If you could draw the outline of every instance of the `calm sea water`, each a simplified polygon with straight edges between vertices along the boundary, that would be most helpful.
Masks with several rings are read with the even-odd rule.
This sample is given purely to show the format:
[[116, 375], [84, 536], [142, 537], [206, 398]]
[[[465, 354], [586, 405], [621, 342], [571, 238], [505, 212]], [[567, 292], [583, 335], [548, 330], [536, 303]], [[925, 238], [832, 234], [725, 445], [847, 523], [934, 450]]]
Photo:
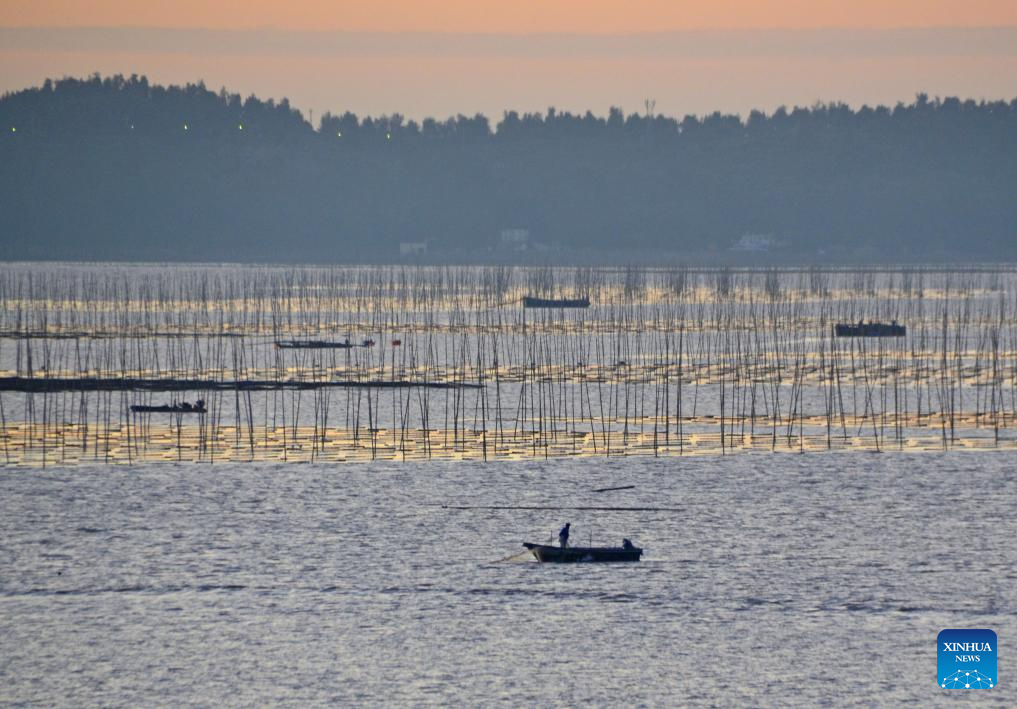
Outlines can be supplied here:
[[[562, 459], [542, 462], [394, 464], [343, 466], [166, 465], [58, 470], [0, 469], [0, 704], [49, 706], [312, 705], [684, 705], [954, 705], [958, 700], [1003, 706], [1017, 703], [1017, 676], [1008, 676], [1017, 644], [1017, 471], [1017, 456], [1005, 453], [849, 454], [747, 455], [693, 459]], [[999, 636], [1000, 676], [994, 690], [942, 691], [936, 684], [936, 635], [944, 628], [993, 628]], [[546, 540], [565, 520], [574, 523], [574, 539], [617, 544], [626, 535], [647, 549], [640, 564], [561, 566], [495, 561], [519, 551], [522, 540]], [[442, 505], [593, 506], [656, 507], [675, 511], [453, 510]], [[592, 488], [634, 484], [636, 489], [596, 494]]]

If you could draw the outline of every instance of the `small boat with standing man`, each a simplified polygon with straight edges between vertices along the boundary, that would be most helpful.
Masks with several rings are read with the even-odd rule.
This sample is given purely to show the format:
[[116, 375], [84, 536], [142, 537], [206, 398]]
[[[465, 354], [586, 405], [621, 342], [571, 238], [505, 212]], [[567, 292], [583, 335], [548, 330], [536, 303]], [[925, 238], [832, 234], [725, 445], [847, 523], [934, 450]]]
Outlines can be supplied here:
[[635, 546], [629, 539], [624, 539], [621, 547], [569, 547], [568, 540], [570, 535], [571, 523], [566, 523], [559, 533], [559, 546], [524, 542], [523, 546], [530, 550], [535, 558], [542, 563], [627, 562], [639, 561], [643, 553], [643, 549]]

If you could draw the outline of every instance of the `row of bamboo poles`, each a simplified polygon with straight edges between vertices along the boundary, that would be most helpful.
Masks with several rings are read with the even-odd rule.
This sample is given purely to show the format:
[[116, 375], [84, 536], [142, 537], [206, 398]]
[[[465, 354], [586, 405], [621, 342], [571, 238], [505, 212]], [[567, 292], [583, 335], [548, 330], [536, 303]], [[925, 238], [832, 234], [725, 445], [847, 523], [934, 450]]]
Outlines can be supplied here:
[[[152, 460], [344, 460], [450, 458], [482, 459], [563, 455], [677, 455], [757, 450], [1013, 448], [1017, 399], [1017, 273], [998, 267], [957, 270], [908, 268], [767, 270], [342, 267], [338, 268], [59, 266], [7, 265], [0, 272], [0, 458], [9, 465]], [[905, 338], [836, 338], [833, 324], [861, 320], [899, 321], [909, 329]], [[205, 399], [206, 415], [131, 413], [131, 405]], [[591, 298], [590, 309], [522, 309], [521, 295]], [[275, 341], [302, 338], [377, 343], [348, 349], [280, 349]], [[116, 385], [144, 380], [144, 389]]]

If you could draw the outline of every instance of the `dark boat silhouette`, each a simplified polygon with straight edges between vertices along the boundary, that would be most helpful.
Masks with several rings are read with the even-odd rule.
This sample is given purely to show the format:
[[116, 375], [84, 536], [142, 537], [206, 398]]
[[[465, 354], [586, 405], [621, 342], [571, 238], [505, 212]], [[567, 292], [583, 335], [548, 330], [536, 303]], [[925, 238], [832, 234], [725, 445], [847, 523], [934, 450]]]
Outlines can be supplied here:
[[203, 414], [207, 413], [204, 400], [198, 400], [194, 406], [187, 402], [170, 404], [156, 405], [132, 405], [129, 409], [134, 413], [167, 413], [190, 414]]
[[843, 323], [835, 325], [835, 333], [837, 337], [904, 337], [906, 334], [906, 327], [899, 324], [895, 320], [890, 323], [871, 322], [865, 323], [860, 321], [856, 324], [845, 324]]
[[620, 547], [561, 547], [523, 542], [523, 546], [530, 550], [538, 561], [545, 563], [581, 563], [604, 562], [632, 562], [639, 561], [644, 549], [629, 545]]
[[591, 305], [589, 298], [567, 299], [550, 299], [538, 298], [530, 296], [523, 296], [523, 308], [587, 308]]
[[350, 349], [356, 347], [373, 347], [375, 343], [370, 339], [365, 339], [361, 344], [351, 343], [348, 339], [343, 342], [319, 340], [281, 340], [275, 342], [276, 347], [287, 349]]

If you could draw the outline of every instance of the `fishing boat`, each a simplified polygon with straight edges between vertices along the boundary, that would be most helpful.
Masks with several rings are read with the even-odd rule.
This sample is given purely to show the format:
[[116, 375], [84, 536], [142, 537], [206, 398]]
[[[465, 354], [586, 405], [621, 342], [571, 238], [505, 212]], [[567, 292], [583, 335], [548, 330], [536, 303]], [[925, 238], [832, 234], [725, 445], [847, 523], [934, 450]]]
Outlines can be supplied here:
[[281, 340], [275, 342], [276, 348], [287, 349], [349, 349], [356, 346], [348, 341], [340, 342], [317, 340]]
[[567, 299], [548, 299], [529, 296], [523, 296], [523, 308], [587, 308], [591, 305], [589, 298]]
[[190, 414], [203, 414], [207, 413], [204, 400], [200, 400], [194, 405], [187, 402], [170, 404], [156, 405], [131, 405], [130, 410], [134, 413], [167, 413]]
[[373, 347], [376, 343], [370, 339], [365, 339], [360, 345], [350, 342], [348, 339], [341, 342], [334, 341], [314, 340], [280, 340], [275, 342], [276, 347], [283, 349], [351, 349], [355, 347]]
[[554, 546], [530, 543], [523, 543], [523, 546], [530, 550], [538, 561], [544, 563], [618, 562], [630, 562], [639, 561], [644, 549], [630, 545], [620, 547], [567, 547], [563, 548]]
[[890, 324], [878, 322], [871, 322], [865, 323], [860, 321], [856, 324], [845, 324], [843, 323], [835, 325], [835, 333], [837, 337], [904, 337], [906, 334], [906, 327], [893, 320]]

